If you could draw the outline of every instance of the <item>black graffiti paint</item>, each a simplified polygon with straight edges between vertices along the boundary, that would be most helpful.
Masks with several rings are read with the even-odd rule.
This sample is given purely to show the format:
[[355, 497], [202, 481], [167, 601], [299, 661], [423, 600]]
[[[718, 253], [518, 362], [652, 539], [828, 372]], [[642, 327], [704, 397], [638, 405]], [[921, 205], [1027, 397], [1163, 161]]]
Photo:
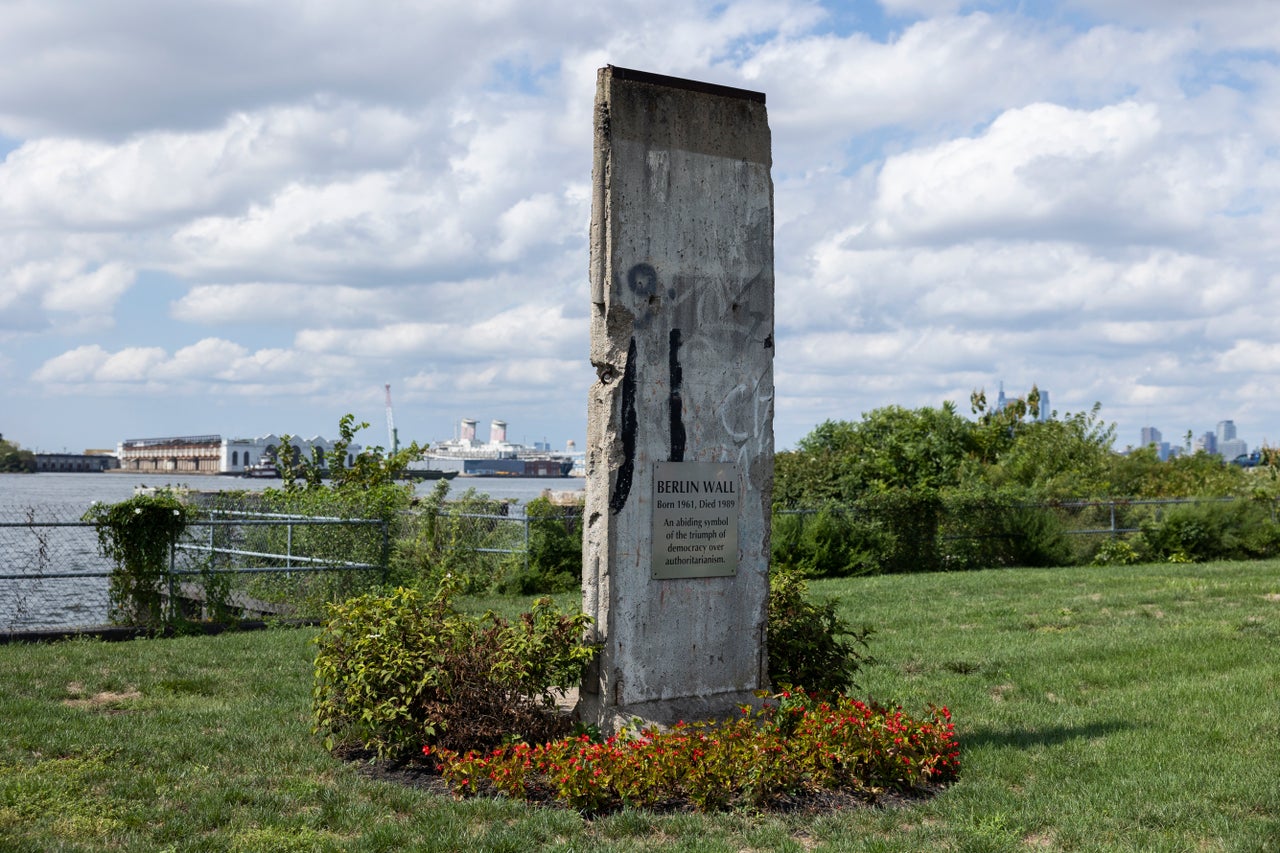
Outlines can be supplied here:
[[686, 441], [686, 433], [682, 418], [682, 393], [683, 372], [679, 354], [682, 341], [681, 329], [673, 328], [669, 334], [669, 407], [670, 429], [670, 461], [679, 462], [684, 460]]
[[654, 267], [646, 263], [640, 263], [633, 266], [627, 273], [627, 285], [636, 295], [645, 297], [654, 295], [657, 291], [658, 283], [658, 276]]
[[636, 378], [637, 362], [635, 337], [630, 342], [622, 379], [621, 396], [621, 441], [623, 449], [623, 460], [618, 470], [609, 504], [611, 512], [616, 515], [625, 507], [632, 485], [634, 470], [638, 419], [636, 411]]

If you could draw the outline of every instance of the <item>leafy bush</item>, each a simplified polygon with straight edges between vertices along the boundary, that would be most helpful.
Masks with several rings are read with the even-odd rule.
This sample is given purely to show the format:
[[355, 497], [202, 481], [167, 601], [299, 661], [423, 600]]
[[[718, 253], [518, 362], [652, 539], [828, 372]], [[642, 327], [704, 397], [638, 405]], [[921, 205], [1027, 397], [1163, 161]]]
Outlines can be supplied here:
[[798, 569], [811, 576], [841, 577], [879, 572], [882, 555], [893, 549], [893, 536], [875, 521], [862, 518], [857, 513], [827, 505], [815, 513], [792, 511], [775, 513], [771, 540], [772, 563]]
[[447, 578], [433, 597], [427, 600], [414, 590], [400, 588], [387, 595], [369, 594], [330, 607], [330, 617], [317, 640], [313, 702], [314, 732], [323, 736], [327, 748], [358, 747], [371, 750], [381, 757], [395, 757], [425, 741], [447, 747], [484, 747], [497, 745], [512, 735], [541, 740], [563, 733], [568, 722], [554, 713], [554, 688], [577, 684], [595, 649], [581, 639], [590, 617], [559, 613], [549, 599], [540, 600], [514, 624], [490, 614], [477, 618], [460, 614], [451, 604], [454, 589]]
[[[378, 485], [391, 484], [400, 479], [411, 463], [422, 458], [426, 449], [413, 442], [406, 448], [390, 451], [376, 445], [364, 448], [360, 454], [348, 453], [357, 433], [370, 425], [366, 422], [356, 423], [354, 415], [347, 413], [339, 419], [337, 438], [327, 453], [317, 446], [312, 447], [312, 458], [307, 460], [292, 442], [292, 435], [282, 435], [282, 445], [278, 451], [277, 466], [286, 491], [327, 488], [338, 492], [364, 490]], [[325, 478], [330, 480], [330, 486], [322, 485]]]
[[502, 794], [516, 799], [555, 799], [563, 804], [590, 814], [622, 807], [691, 806], [702, 811], [761, 806], [788, 795], [839, 789], [873, 797], [886, 790], [904, 791], [952, 781], [959, 772], [958, 748], [948, 710], [944, 707], [917, 721], [896, 708], [883, 708], [841, 696], [828, 701], [805, 694], [786, 692], [754, 714], [744, 705], [741, 719], [724, 723], [680, 723], [667, 731], [646, 729], [597, 742], [585, 735], [534, 746], [521, 742], [484, 753], [424, 748], [456, 793], [464, 795]]
[[109, 593], [113, 621], [156, 628], [167, 622], [163, 606], [164, 587], [169, 575], [171, 548], [194, 515], [194, 511], [170, 493], [163, 492], [153, 495], [139, 495], [115, 504], [95, 503], [82, 518], [95, 524], [101, 554], [115, 564], [109, 580]]
[[1168, 509], [1161, 517], [1147, 520], [1141, 525], [1142, 535], [1153, 557], [1160, 559], [1177, 558], [1196, 562], [1219, 559], [1248, 559], [1272, 556], [1280, 551], [1280, 529], [1272, 519], [1269, 504], [1253, 501], [1236, 500], [1227, 502], [1216, 501], [1179, 505]]
[[391, 561], [392, 572], [398, 583], [434, 590], [447, 575], [460, 594], [482, 594], [495, 591], [514, 555], [523, 550], [524, 534], [521, 523], [506, 519], [508, 505], [470, 488], [456, 498], [448, 499], [449, 482], [438, 481], [430, 496], [418, 502], [407, 515], [402, 537], [394, 543]]
[[1092, 560], [1092, 565], [1132, 565], [1142, 562], [1143, 558], [1141, 549], [1132, 542], [1123, 539], [1109, 538], [1099, 547]]
[[886, 546], [879, 558], [881, 570], [886, 573], [905, 573], [938, 570], [946, 567], [938, 543], [939, 530], [944, 512], [944, 504], [940, 495], [935, 491], [900, 489], [868, 494], [859, 499], [853, 507], [861, 516], [875, 522], [888, 534], [883, 540]]
[[1001, 526], [1009, 544], [1008, 553], [1008, 565], [1039, 567], [1072, 565], [1074, 559], [1062, 522], [1052, 510], [1037, 506], [1020, 505], [1010, 507], [1001, 516]]
[[34, 453], [29, 450], [24, 450], [16, 443], [0, 439], [0, 473], [34, 473], [37, 468], [37, 464]]
[[506, 562], [506, 569], [494, 586], [499, 593], [536, 594], [564, 592], [574, 589], [582, 582], [582, 558], [581, 507], [565, 507], [554, 504], [546, 497], [539, 497], [526, 504], [525, 511], [528, 527], [527, 555], [517, 555]]
[[776, 567], [771, 571], [768, 604], [767, 646], [769, 659], [769, 677], [775, 685], [800, 686], [824, 694], [836, 694], [854, 684], [854, 679], [863, 666], [874, 663], [874, 659], [863, 651], [872, 632], [870, 628], [853, 629], [837, 614], [834, 602], [814, 602], [808, 598], [808, 584], [801, 572], [785, 567]]

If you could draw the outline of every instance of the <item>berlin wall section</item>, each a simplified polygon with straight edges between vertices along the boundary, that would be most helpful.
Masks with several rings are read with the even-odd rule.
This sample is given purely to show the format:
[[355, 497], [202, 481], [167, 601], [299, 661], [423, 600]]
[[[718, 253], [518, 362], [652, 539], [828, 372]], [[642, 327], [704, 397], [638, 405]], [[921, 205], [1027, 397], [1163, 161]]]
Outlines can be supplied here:
[[636, 717], [658, 724], [728, 714], [768, 683], [765, 641], [773, 454], [773, 224], [770, 138], [763, 94], [608, 67], [599, 71], [595, 117], [594, 199], [591, 238], [591, 359], [598, 378], [591, 388], [588, 414], [587, 523], [584, 535], [584, 606], [604, 647], [581, 689], [580, 715], [608, 732]]

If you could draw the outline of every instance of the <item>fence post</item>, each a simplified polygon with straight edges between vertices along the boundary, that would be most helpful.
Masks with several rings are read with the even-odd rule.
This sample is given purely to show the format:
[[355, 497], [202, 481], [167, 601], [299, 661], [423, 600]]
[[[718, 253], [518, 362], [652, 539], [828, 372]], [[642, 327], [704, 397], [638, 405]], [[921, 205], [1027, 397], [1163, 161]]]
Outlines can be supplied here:
[[389, 523], [388, 519], [382, 518], [380, 524], [382, 536], [382, 582], [385, 587], [389, 579], [389, 564], [391, 547], [390, 544], [390, 538]]
[[175, 577], [177, 535], [171, 536], [169, 562], [167, 577], [168, 594], [167, 601], [167, 613], [162, 613], [162, 621], [167, 625], [173, 622], [176, 611], [175, 606], [175, 587], [174, 583]]
[[527, 576], [530, 568], [530, 550], [529, 546], [530, 536], [530, 518], [526, 511], [524, 518], [524, 569]]
[[[291, 520], [286, 523], [286, 569], [292, 569], [292, 536], [293, 524]], [[291, 578], [291, 573], [286, 570], [286, 578]]]
[[1116, 519], [1115, 501], [1113, 500], [1109, 502], [1111, 534], [1113, 540], [1118, 538]]

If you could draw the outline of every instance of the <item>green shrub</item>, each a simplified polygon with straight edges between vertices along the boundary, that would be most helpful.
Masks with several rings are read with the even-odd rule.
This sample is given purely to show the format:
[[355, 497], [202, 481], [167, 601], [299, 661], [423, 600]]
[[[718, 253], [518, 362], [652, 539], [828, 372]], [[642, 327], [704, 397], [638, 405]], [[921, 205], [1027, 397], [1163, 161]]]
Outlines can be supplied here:
[[528, 527], [527, 553], [506, 560], [504, 572], [495, 585], [495, 591], [502, 593], [531, 594], [557, 593], [573, 590], [582, 582], [582, 535], [580, 527], [581, 507], [565, 507], [554, 504], [544, 496], [529, 501], [525, 508]]
[[1193, 503], [1174, 506], [1165, 511], [1161, 517], [1145, 520], [1141, 526], [1142, 535], [1154, 558], [1197, 562], [1221, 559], [1251, 559], [1275, 555], [1280, 551], [1280, 529], [1272, 519], [1268, 503], [1244, 500]]
[[802, 512], [794, 511], [776, 514], [773, 523], [772, 563], [796, 568], [811, 576], [838, 577], [875, 573], [880, 570], [883, 555], [893, 550], [893, 536], [877, 521], [864, 518], [855, 512], [828, 505], [817, 512]]
[[834, 602], [814, 602], [807, 597], [808, 585], [802, 573], [786, 567], [776, 567], [771, 571], [768, 610], [767, 645], [769, 661], [769, 677], [776, 686], [799, 686], [824, 694], [840, 693], [854, 683], [854, 679], [862, 667], [875, 662], [865, 651], [872, 629], [865, 627], [855, 631], [838, 615]]
[[383, 757], [396, 757], [427, 742], [453, 748], [489, 748], [512, 736], [542, 741], [563, 732], [568, 722], [555, 713], [555, 688], [577, 684], [595, 649], [581, 638], [591, 619], [583, 614], [561, 614], [548, 598], [536, 602], [531, 611], [512, 624], [490, 613], [478, 618], [460, 614], [451, 604], [454, 589], [447, 578], [430, 600], [405, 587], [386, 595], [368, 594], [331, 607], [329, 618], [317, 640], [313, 702], [314, 732], [323, 736], [327, 748], [348, 747], [368, 749]]
[[155, 628], [163, 626], [167, 620], [163, 605], [165, 586], [169, 576], [172, 546], [194, 516], [194, 511], [168, 491], [152, 495], [139, 495], [115, 504], [95, 503], [82, 518], [95, 524], [101, 554], [115, 564], [109, 580], [109, 594], [113, 621]]
[[1140, 548], [1130, 541], [1116, 538], [1109, 538], [1099, 547], [1092, 560], [1092, 565], [1133, 565], [1143, 561], [1143, 556]]
[[1037, 505], [1035, 497], [1023, 489], [1012, 487], [994, 489], [981, 485], [952, 491], [945, 495], [939, 548], [943, 552], [942, 563], [947, 570], [977, 569], [1010, 566], [1040, 566], [1071, 565], [1077, 561], [1060, 515], [1054, 508]]
[[522, 551], [524, 534], [518, 522], [505, 520], [506, 508], [504, 504], [470, 488], [455, 498], [449, 499], [449, 482], [441, 479], [428, 497], [419, 501], [406, 517], [401, 536], [393, 543], [391, 559], [392, 576], [399, 584], [427, 590], [435, 590], [447, 575], [459, 594], [484, 594], [494, 591], [506, 571], [513, 552]]
[[1008, 565], [1036, 567], [1061, 566], [1070, 565], [1075, 561], [1061, 519], [1050, 508], [1022, 504], [1008, 507], [1002, 518], [1002, 532], [1009, 542]]
[[943, 500], [937, 491], [899, 489], [890, 491], [870, 493], [859, 499], [853, 507], [859, 515], [885, 532], [882, 541], [884, 547], [879, 556], [880, 571], [887, 573], [903, 573], [931, 571], [947, 568], [939, 545], [939, 530], [944, 514]]
[[[348, 488], [341, 491], [325, 486], [221, 494], [201, 499], [201, 504], [210, 511], [234, 513], [228, 517], [247, 521], [242, 525], [214, 528], [210, 533], [209, 545], [246, 552], [236, 556], [214, 555], [221, 567], [278, 568], [288, 564], [285, 554], [300, 559], [293, 564], [305, 567], [313, 560], [333, 566], [356, 564], [383, 568], [292, 572], [262, 572], [236, 576], [235, 587], [255, 599], [289, 605], [297, 615], [321, 615], [327, 605], [384, 586], [390, 541], [397, 535], [401, 507], [407, 506], [411, 494], [401, 484], [373, 483], [366, 489]], [[303, 523], [291, 523], [289, 519], [302, 519]], [[352, 520], [346, 525], [336, 519]]]

